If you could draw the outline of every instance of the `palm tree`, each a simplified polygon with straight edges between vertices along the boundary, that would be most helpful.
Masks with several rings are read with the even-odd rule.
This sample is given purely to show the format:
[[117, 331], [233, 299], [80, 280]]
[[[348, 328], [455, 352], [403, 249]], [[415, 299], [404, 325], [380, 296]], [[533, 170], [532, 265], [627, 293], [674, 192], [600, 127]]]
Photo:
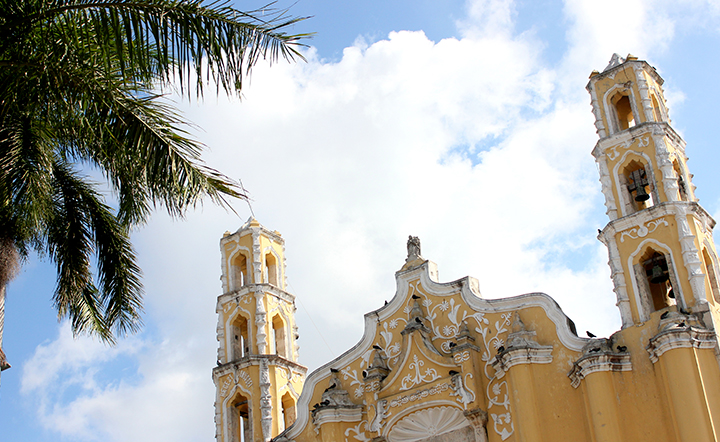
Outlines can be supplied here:
[[[0, 0], [0, 302], [15, 265], [34, 249], [57, 265], [57, 284], [53, 299], [60, 319], [69, 317], [74, 333], [91, 333], [110, 343], [123, 334], [136, 331], [141, 324], [142, 296], [140, 273], [129, 238], [130, 228], [143, 224], [157, 205], [178, 218], [205, 198], [229, 208], [227, 198], [245, 198], [241, 188], [219, 172], [204, 165], [199, 157], [204, 146], [187, 136], [186, 123], [162, 97], [162, 91], [179, 90], [183, 96], [201, 98], [204, 87], [213, 86], [217, 92], [238, 93], [256, 61], [303, 58], [297, 50], [306, 34], [287, 35], [286, 30], [301, 19], [287, 16], [285, 11], [269, 8], [243, 13], [222, 2], [204, 3], [200, 0]], [[102, 195], [98, 183], [91, 182], [85, 174], [100, 172], [115, 195], [112, 207]], [[0, 311], [0, 345], [3, 315]]]

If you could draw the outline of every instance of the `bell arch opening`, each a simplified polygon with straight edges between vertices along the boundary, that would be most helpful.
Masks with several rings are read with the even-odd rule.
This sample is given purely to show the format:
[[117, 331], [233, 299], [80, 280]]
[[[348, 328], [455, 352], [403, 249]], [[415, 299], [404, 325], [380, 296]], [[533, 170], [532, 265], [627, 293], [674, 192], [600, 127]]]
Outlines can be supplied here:
[[265, 256], [264, 276], [265, 282], [275, 286], [279, 288], [278, 261], [274, 254], [268, 251]]
[[646, 320], [649, 313], [663, 309], [669, 306], [676, 305], [677, 293], [674, 287], [679, 287], [672, 268], [669, 256], [659, 251], [652, 247], [648, 247], [645, 251], [637, 260], [634, 267], [635, 275], [643, 311], [648, 312], [642, 320]]
[[676, 179], [677, 179], [678, 191], [680, 201], [689, 201], [688, 190], [684, 172], [682, 167], [679, 162], [677, 158], [673, 162], [673, 169]]
[[248, 398], [240, 394], [238, 394], [234, 399], [232, 403], [232, 414], [233, 418], [231, 422], [234, 431], [232, 433], [238, 435], [238, 442], [249, 442], [253, 441], [252, 422], [252, 407], [250, 405]]
[[627, 129], [636, 125], [636, 120], [630, 99], [629, 93], [625, 91], [618, 91], [610, 98], [609, 102], [614, 130], [613, 134]]
[[248, 264], [248, 257], [243, 253], [239, 253], [233, 257], [230, 264], [232, 277], [231, 282], [231, 291], [239, 290], [240, 288], [249, 283]]
[[276, 354], [283, 357], [288, 358], [287, 343], [287, 336], [285, 322], [279, 314], [276, 314], [272, 319], [271, 324], [270, 349], [271, 349], [270, 354]]
[[654, 120], [656, 122], [664, 122], [665, 120], [663, 111], [655, 93], [650, 93]]
[[619, 190], [624, 193], [623, 198], [625, 205], [625, 215], [630, 214], [651, 207], [655, 205], [655, 189], [649, 169], [645, 163], [636, 159], [631, 159], [623, 169], [619, 177], [621, 186]]
[[720, 303], [720, 287], [718, 283], [718, 278], [715, 264], [708, 253], [707, 248], [703, 248], [702, 253], [702, 258], [709, 284], [712, 295], [712, 300], [716, 303]]
[[294, 397], [289, 393], [291, 392], [286, 392], [281, 399], [281, 415], [279, 421], [279, 432], [283, 431], [295, 422], [296, 418], [296, 405]]
[[232, 346], [230, 354], [229, 361], [237, 360], [249, 354], [250, 352], [250, 345], [248, 321], [244, 316], [238, 315], [231, 324], [231, 332]]

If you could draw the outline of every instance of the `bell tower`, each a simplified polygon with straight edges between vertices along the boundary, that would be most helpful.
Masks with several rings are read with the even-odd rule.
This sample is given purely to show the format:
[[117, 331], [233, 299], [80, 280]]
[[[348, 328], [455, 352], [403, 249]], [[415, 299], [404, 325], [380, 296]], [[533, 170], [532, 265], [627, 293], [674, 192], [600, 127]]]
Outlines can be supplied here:
[[298, 363], [297, 328], [294, 316], [296, 309], [294, 296], [286, 291], [284, 241], [279, 233], [266, 230], [255, 218], [251, 218], [234, 234], [226, 232], [220, 242], [222, 261], [222, 294], [218, 298], [216, 310], [218, 314], [217, 337], [219, 342], [217, 366], [213, 370], [213, 378], [216, 388], [215, 417], [217, 442], [266, 442], [281, 432], [295, 420], [297, 400], [301, 391], [307, 369]]
[[592, 152], [598, 166], [609, 222], [599, 235], [599, 239], [608, 247], [612, 278], [624, 328], [645, 323], [655, 312], [668, 311], [696, 315], [709, 327], [714, 328], [720, 299], [718, 287], [718, 257], [712, 238], [715, 221], [698, 203], [688, 168], [684, 141], [671, 127], [662, 87], [663, 80], [651, 65], [630, 55], [624, 59], [615, 54], [603, 72], [593, 71], [588, 86], [599, 140]]

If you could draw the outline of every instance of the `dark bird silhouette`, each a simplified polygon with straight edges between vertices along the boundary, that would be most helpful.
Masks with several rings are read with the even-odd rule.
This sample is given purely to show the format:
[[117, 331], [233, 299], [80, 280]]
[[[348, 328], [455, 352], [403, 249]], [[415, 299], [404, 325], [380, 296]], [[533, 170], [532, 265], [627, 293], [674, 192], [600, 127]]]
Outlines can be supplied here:
[[222, 365], [221, 364], [220, 360], [218, 360], [216, 361], [217, 365], [218, 366]]
[[421, 299], [421, 297], [417, 295], [414, 294], [412, 295], [412, 299], [418, 300], [416, 299]]
[[668, 317], [669, 313], [669, 311], [665, 311], [667, 312], [662, 313], [660, 317], [660, 319], [666, 319]]
[[386, 299], [384, 302], [384, 305], [387, 305], [388, 303], [388, 302]]
[[504, 346], [500, 346], [500, 348], [499, 346], [497, 350], [498, 352], [499, 353], [503, 353], [505, 351], [505, 347]]
[[601, 234], [602, 232], [602, 230], [600, 229], [596, 229], [598, 230], [598, 234]]
[[586, 335], [590, 338], [594, 338], [597, 336], [589, 331], [586, 331]]
[[458, 374], [459, 374], [459, 372], [455, 370], [450, 370], [449, 373], [449, 375], [454, 376]]
[[373, 345], [373, 349], [378, 350], [382, 350], [382, 348], [381, 347], [377, 345]]
[[620, 352], [625, 352], [627, 349], [627, 347], [625, 346], [617, 346], [617, 350]]

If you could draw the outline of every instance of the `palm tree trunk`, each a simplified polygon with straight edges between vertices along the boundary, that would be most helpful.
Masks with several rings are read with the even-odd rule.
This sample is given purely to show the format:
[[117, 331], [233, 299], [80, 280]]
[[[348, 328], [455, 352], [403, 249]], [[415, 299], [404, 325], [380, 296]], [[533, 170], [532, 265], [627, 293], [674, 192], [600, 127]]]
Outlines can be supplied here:
[[19, 264], [19, 256], [12, 240], [5, 238], [0, 238], [0, 372], [11, 367], [8, 363], [2, 346], [4, 326], [5, 308], [5, 302], [7, 285], [13, 278], [17, 272]]

